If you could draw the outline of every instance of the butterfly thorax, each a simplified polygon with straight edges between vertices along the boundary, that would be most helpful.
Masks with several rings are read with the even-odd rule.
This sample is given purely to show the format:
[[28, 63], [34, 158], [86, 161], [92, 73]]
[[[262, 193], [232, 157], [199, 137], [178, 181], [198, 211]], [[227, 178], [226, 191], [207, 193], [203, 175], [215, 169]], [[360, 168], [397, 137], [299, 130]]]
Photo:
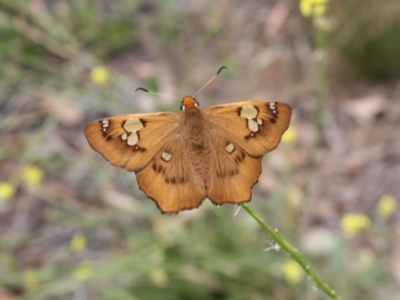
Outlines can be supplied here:
[[200, 150], [208, 148], [208, 139], [207, 135], [208, 127], [208, 122], [205, 115], [201, 110], [201, 109], [195, 106], [190, 106], [183, 111], [181, 118], [181, 133], [187, 142], [189, 147], [193, 147], [193, 150]]

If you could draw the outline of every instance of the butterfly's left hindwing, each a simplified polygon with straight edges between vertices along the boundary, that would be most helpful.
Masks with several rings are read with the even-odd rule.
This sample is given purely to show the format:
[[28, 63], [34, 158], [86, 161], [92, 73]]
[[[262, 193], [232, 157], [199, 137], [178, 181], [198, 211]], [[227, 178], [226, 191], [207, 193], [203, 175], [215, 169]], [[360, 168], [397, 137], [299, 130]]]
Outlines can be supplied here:
[[207, 183], [207, 197], [215, 204], [220, 205], [226, 203], [241, 203], [250, 201], [251, 197], [251, 192], [252, 186], [256, 183], [261, 171], [261, 157], [257, 158], [252, 157], [240, 146], [227, 138], [223, 132], [219, 132], [211, 136], [211, 145], [210, 166]]
[[204, 111], [208, 116], [213, 131], [223, 132], [226, 137], [237, 144], [253, 157], [259, 157], [276, 148], [283, 134], [289, 126], [292, 108], [288, 105], [280, 102], [266, 101], [260, 101], [254, 100], [223, 105], [213, 106]]
[[180, 115], [175, 113], [156, 113], [154, 114], [141, 114], [123, 115], [94, 121], [87, 125], [85, 129], [85, 134], [89, 143], [93, 149], [103, 155], [105, 159], [114, 165], [136, 172], [144, 168], [155, 156], [165, 144], [168, 139], [176, 133], [179, 122]]

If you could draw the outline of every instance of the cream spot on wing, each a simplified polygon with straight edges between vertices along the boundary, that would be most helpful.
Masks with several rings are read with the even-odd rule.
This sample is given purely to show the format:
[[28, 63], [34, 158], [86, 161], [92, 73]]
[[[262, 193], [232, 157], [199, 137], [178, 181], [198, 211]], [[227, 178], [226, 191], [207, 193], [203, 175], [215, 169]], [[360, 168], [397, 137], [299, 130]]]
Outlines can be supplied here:
[[248, 106], [243, 106], [240, 112], [240, 116], [244, 118], [252, 119], [257, 117], [258, 113], [257, 109], [254, 106], [250, 105]]
[[229, 144], [225, 147], [225, 148], [228, 153], [232, 153], [235, 148], [233, 144], [231, 143]]
[[251, 131], [256, 132], [258, 131], [259, 127], [257, 122], [252, 119], [248, 119], [248, 127]]
[[258, 125], [262, 125], [263, 123], [262, 119], [257, 118], [257, 121]]
[[274, 113], [272, 114], [276, 114], [277, 113], [276, 108], [276, 102], [271, 102], [270, 104], [269, 102], [269, 106], [270, 110]]
[[142, 122], [138, 119], [137, 118], [133, 118], [131, 119], [127, 119], [124, 124], [123, 127], [127, 132], [131, 132], [134, 133], [138, 131], [139, 130], [144, 127]]
[[102, 129], [103, 127], [102, 131], [105, 132], [106, 132], [109, 125], [109, 120], [103, 120], [101, 121], [102, 123]]
[[141, 128], [144, 128], [143, 123], [139, 120], [141, 119], [134, 118], [130, 118], [132, 119], [127, 119], [122, 127], [130, 134], [129, 137], [127, 133], [122, 134], [121, 137], [124, 140], [128, 139], [127, 140], [127, 144], [130, 146], [136, 145], [139, 141], [139, 137], [137, 133]]
[[172, 155], [168, 153], [164, 152], [162, 154], [162, 159], [165, 161], [169, 162], [171, 159]]
[[130, 146], [136, 145], [137, 144], [139, 140], [138, 136], [136, 132], [132, 132], [130, 136], [127, 139], [127, 144]]

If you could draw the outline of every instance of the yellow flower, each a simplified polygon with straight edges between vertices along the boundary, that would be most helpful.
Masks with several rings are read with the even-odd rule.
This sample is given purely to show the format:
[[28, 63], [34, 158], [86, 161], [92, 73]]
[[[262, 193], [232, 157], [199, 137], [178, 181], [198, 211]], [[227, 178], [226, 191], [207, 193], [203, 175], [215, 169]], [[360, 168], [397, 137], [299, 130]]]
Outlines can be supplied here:
[[289, 145], [293, 145], [296, 143], [298, 135], [297, 130], [294, 126], [290, 126], [285, 132], [282, 137], [282, 142]]
[[347, 214], [342, 217], [341, 221], [341, 225], [342, 229], [343, 230], [346, 237], [351, 238], [355, 236], [358, 232], [362, 230], [367, 229], [371, 226], [371, 222], [368, 216], [361, 214]]
[[328, 9], [329, 0], [301, 0], [300, 3], [300, 10], [301, 14], [305, 17], [315, 16], [319, 16], [323, 15], [327, 13]]
[[15, 195], [16, 191], [16, 190], [15, 186], [10, 183], [5, 182], [1, 182], [0, 185], [0, 200], [7, 200], [11, 198]]
[[377, 208], [379, 215], [383, 217], [384, 218], [388, 218], [393, 214], [397, 207], [397, 203], [395, 199], [391, 196], [387, 195], [383, 195], [380, 199], [378, 203], [378, 207]]
[[110, 75], [108, 71], [105, 67], [100, 66], [96, 66], [98, 67], [93, 68], [90, 75], [93, 82], [100, 85], [104, 85], [108, 83], [110, 79]]
[[43, 180], [44, 176], [44, 172], [39, 168], [35, 166], [31, 165], [29, 165], [25, 167], [22, 172], [22, 178], [28, 185], [32, 186], [36, 186], [40, 184]]
[[80, 233], [78, 233], [74, 235], [71, 241], [70, 246], [71, 249], [76, 252], [79, 252], [86, 248], [87, 242], [86, 236]]
[[32, 269], [27, 269], [24, 273], [24, 286], [27, 291], [31, 291], [35, 290], [39, 287], [40, 281], [37, 272]]
[[296, 261], [292, 260], [289, 260], [284, 263], [283, 268], [283, 272], [286, 280], [288, 284], [293, 285], [294, 285], [300, 282], [304, 274], [302, 269]]
[[149, 276], [150, 279], [155, 285], [160, 286], [166, 286], [168, 283], [168, 277], [166, 273], [162, 270], [160, 269], [156, 269], [150, 273]]
[[80, 281], [84, 281], [92, 277], [94, 272], [94, 269], [93, 262], [89, 261], [85, 261], [81, 263], [74, 269], [73, 275], [76, 279]]

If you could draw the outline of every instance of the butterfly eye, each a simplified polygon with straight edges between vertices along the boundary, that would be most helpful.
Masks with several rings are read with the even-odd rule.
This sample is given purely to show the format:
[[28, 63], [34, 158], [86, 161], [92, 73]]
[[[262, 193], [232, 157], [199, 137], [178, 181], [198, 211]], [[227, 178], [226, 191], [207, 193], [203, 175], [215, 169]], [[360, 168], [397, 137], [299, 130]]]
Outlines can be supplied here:
[[199, 103], [195, 98], [195, 106], [199, 107]]
[[182, 112], [185, 108], [185, 105], [182, 103], [181, 102], [180, 107], [180, 108]]

